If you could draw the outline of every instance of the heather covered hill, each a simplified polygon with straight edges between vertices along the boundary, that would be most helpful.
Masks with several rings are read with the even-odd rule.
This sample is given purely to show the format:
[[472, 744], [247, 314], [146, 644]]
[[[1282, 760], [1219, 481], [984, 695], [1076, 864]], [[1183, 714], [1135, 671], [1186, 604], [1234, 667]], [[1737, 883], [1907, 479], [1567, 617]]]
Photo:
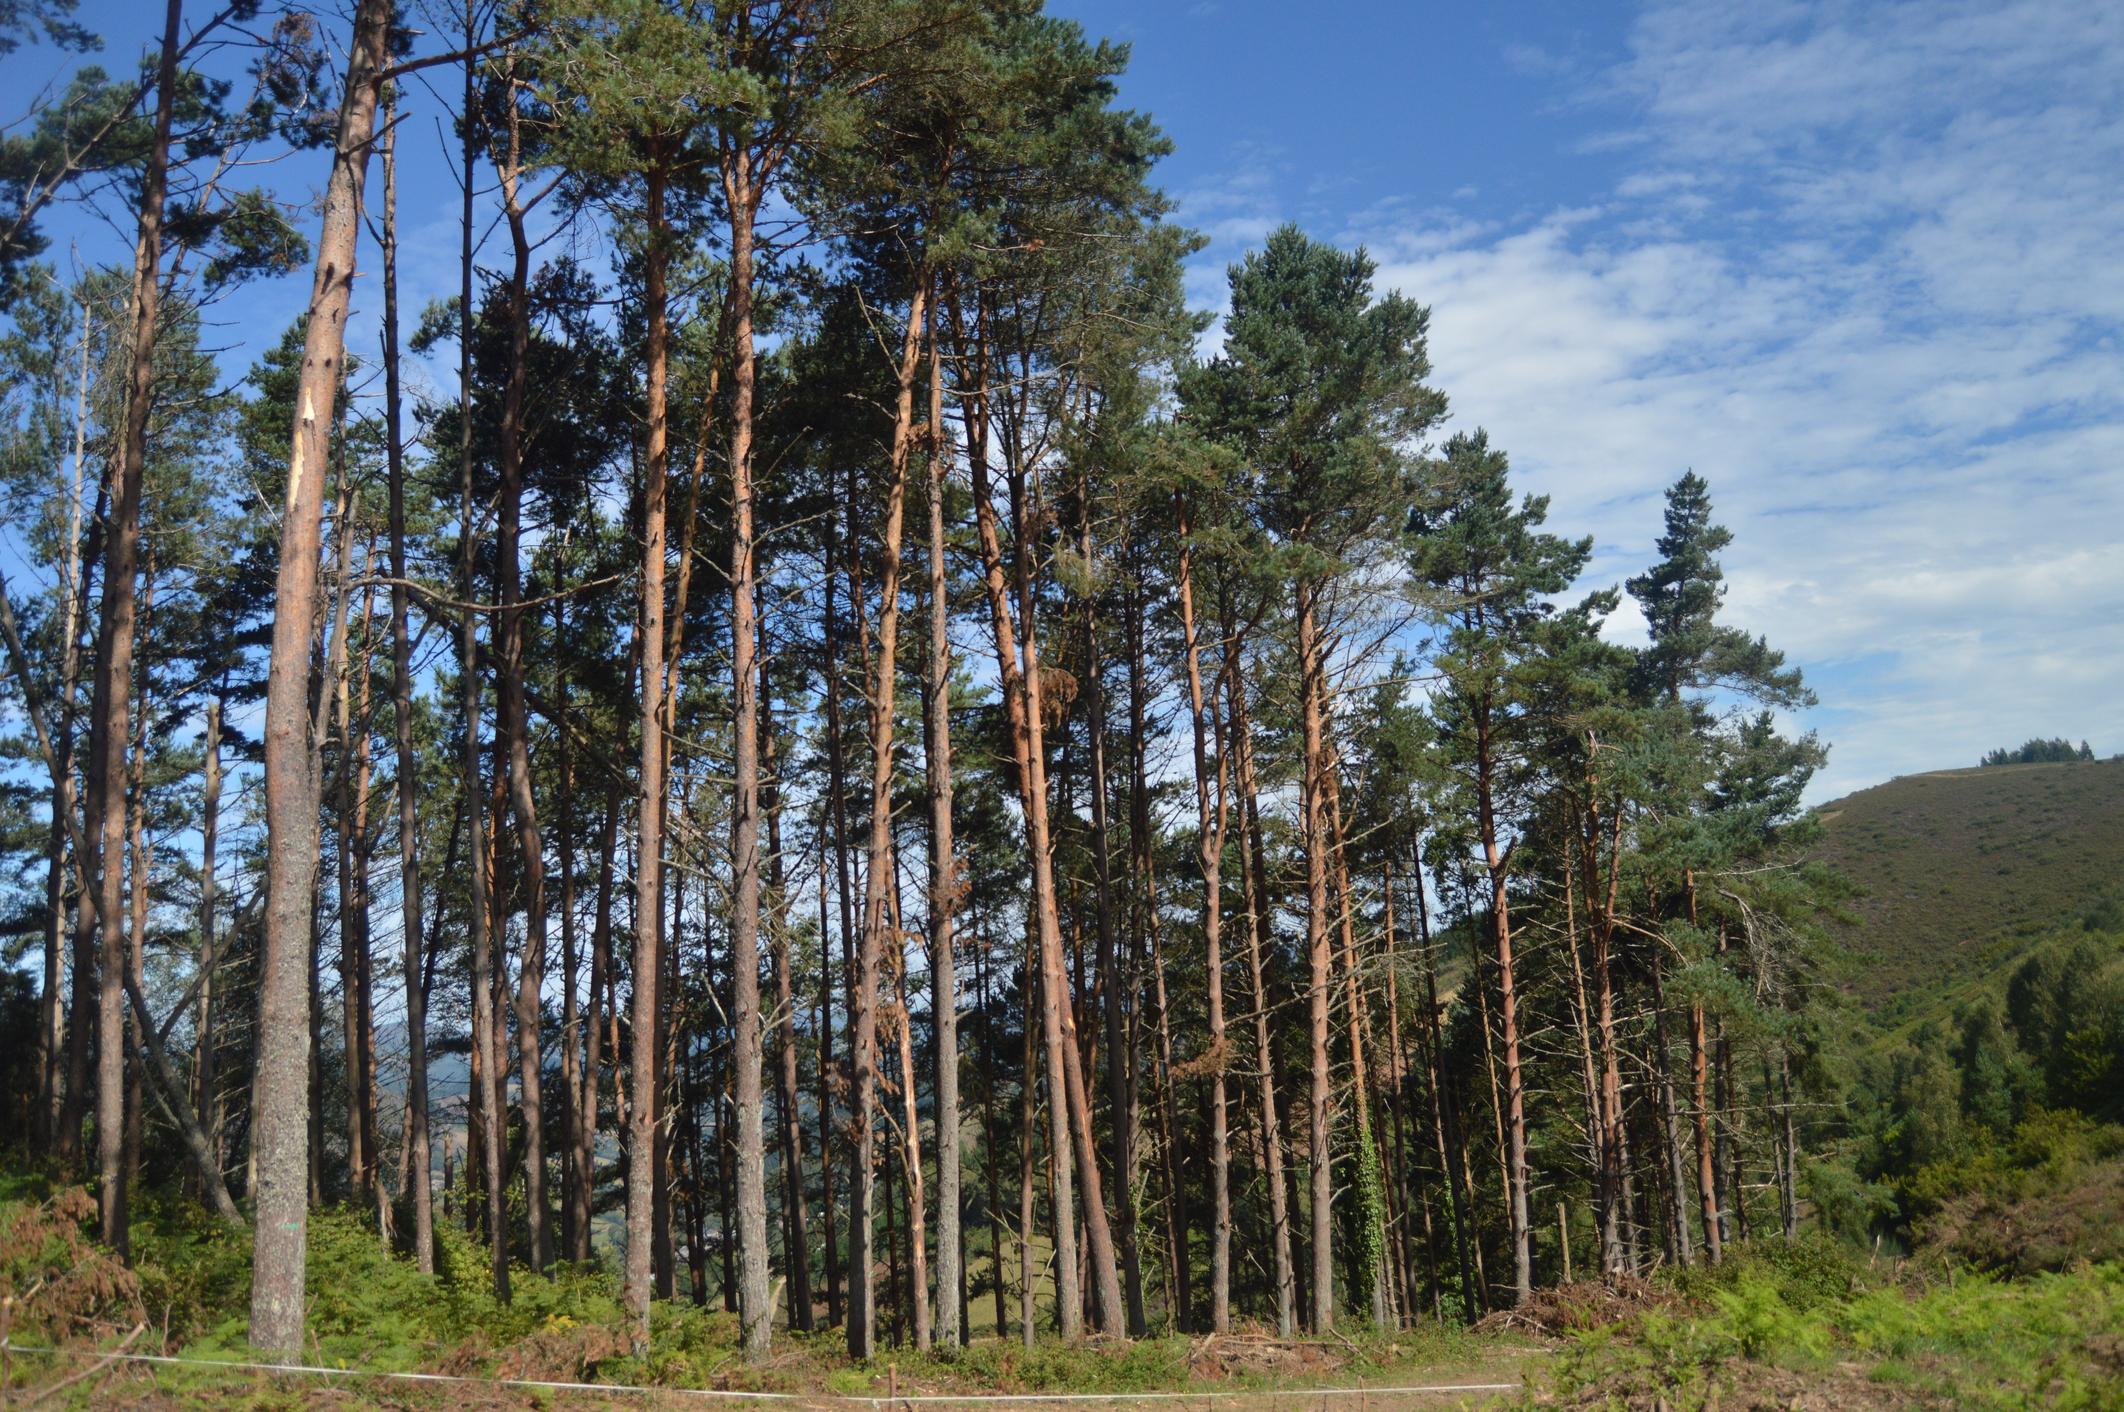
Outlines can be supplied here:
[[1971, 768], [1900, 777], [1824, 806], [1818, 813], [1824, 825], [1817, 855], [1858, 889], [1837, 932], [1851, 956], [1846, 985], [1855, 998], [1886, 1021], [1908, 1015], [1942, 990], [2007, 968], [2043, 936], [2124, 906], [2124, 759]]

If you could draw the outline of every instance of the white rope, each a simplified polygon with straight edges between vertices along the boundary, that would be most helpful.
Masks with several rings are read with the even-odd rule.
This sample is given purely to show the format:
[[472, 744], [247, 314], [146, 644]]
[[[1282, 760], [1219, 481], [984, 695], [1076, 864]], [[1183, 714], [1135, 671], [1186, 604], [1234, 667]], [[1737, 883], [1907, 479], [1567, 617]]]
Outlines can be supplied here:
[[844, 1397], [835, 1400], [883, 1407], [901, 1403], [970, 1404], [993, 1402], [1095, 1402], [1118, 1403], [1174, 1399], [1221, 1401], [1267, 1398], [1300, 1398], [1346, 1396], [1403, 1395], [1519, 1390], [1521, 1382], [1329, 1388], [1299, 1388], [1214, 1391], [1170, 1391], [1103, 1393], [904, 1395], [897, 1397]]
[[[663, 1393], [710, 1398], [796, 1400], [799, 1395], [790, 1393], [661, 1387], [524, 1379], [488, 1378], [415, 1371], [396, 1371], [154, 1355], [126, 1353], [112, 1356], [121, 1361], [200, 1369], [242, 1371], [334, 1377], [362, 1377], [410, 1382], [504, 1386], [556, 1391]], [[95, 1351], [11, 1345], [11, 1353], [66, 1357], [98, 1356]]]
[[335, 1377], [355, 1377], [425, 1383], [515, 1387], [535, 1390], [654, 1394], [719, 1399], [788, 1401], [888, 1408], [902, 1404], [1068, 1403], [1075, 1402], [1123, 1403], [1162, 1400], [1234, 1401], [1248, 1399], [1444, 1394], [1519, 1390], [1520, 1382], [1214, 1391], [1165, 1391], [1108, 1393], [914, 1394], [894, 1396], [872, 1396], [729, 1390], [507, 1378], [489, 1378], [415, 1371], [394, 1371], [128, 1353], [102, 1354], [95, 1350], [9, 1345], [10, 1353], [58, 1357], [106, 1357], [110, 1360], [198, 1369]]

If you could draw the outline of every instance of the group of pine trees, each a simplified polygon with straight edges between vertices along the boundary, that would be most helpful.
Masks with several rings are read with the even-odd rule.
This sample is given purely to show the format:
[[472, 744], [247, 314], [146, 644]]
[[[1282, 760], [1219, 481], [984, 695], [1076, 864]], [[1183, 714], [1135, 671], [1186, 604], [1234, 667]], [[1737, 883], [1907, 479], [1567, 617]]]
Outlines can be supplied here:
[[[96, 1185], [104, 1240], [126, 1250], [129, 1191], [162, 1170], [254, 1238], [253, 1343], [301, 1347], [307, 1213], [347, 1202], [428, 1271], [438, 1222], [461, 1221], [487, 1244], [497, 1293], [567, 1262], [610, 1261], [645, 1338], [652, 1299], [722, 1300], [760, 1358], [778, 1325], [844, 1327], [850, 1351], [966, 1340], [976, 1322], [1015, 1336], [1473, 1318], [1576, 1270], [1612, 1276], [1795, 1230], [1805, 1204], [1817, 894], [1797, 859], [1801, 792], [1824, 752], [1775, 716], [1811, 698], [1777, 651], [1721, 620], [1723, 529], [1694, 473], [1671, 486], [1653, 563], [1621, 587], [1582, 592], [1592, 541], [1555, 534], [1483, 431], [1446, 433], [1421, 304], [1374, 288], [1372, 263], [1286, 227], [1234, 268], [1217, 352], [1181, 292], [1193, 238], [1151, 181], [1166, 140], [1115, 96], [1126, 53], [1023, 0], [472, 0], [448, 22], [358, 0], [351, 23], [168, 3], [162, 37], [134, 78], [91, 69], [0, 143], [5, 395], [8, 956], [35, 978], [35, 1063], [7, 1108], [21, 1145]], [[402, 308], [401, 154], [441, 133], [462, 193], [455, 297]], [[311, 268], [309, 300], [230, 387], [217, 305], [244, 279]], [[62, 278], [37, 231], [68, 200], [131, 211], [131, 263]], [[6, 40], [87, 46], [64, 0], [22, 0]], [[1626, 593], [1645, 619], [1642, 647], [1607, 630]], [[259, 185], [320, 192], [314, 216]]]
[[2021, 764], [2090, 762], [2097, 759], [2091, 746], [2083, 739], [2076, 748], [2066, 737], [2032, 738], [2016, 749], [2001, 747], [1989, 751], [1980, 762], [1981, 767]]

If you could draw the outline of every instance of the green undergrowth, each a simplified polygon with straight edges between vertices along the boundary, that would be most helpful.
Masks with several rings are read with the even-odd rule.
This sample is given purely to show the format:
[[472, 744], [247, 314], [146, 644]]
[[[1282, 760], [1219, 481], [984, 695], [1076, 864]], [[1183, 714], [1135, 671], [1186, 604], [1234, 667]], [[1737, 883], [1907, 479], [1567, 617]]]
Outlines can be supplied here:
[[1675, 1282], [1691, 1297], [1679, 1310], [1654, 1310], [1623, 1323], [1576, 1336], [1561, 1353], [1546, 1386], [1527, 1395], [1526, 1405], [1700, 1408], [1733, 1403], [1737, 1395], [1768, 1396], [1779, 1406], [1804, 1388], [1831, 1405], [2090, 1409], [2124, 1407], [2124, 1266], [2108, 1262], [2014, 1281], [1981, 1274], [1943, 1274], [1914, 1285], [1884, 1278], [1825, 1242], [1753, 1249], [1719, 1270], [1692, 1272]]
[[902, 1391], [1066, 1392], [1119, 1395], [1157, 1391], [1266, 1389], [1379, 1379], [1409, 1370], [1516, 1355], [1524, 1349], [1460, 1330], [1428, 1327], [1393, 1334], [1354, 1329], [1339, 1339], [1284, 1343], [1241, 1335], [1233, 1341], [1174, 1334], [1123, 1341], [1092, 1339], [1072, 1344], [1044, 1338], [1028, 1349], [1017, 1339], [986, 1339], [960, 1349], [940, 1348], [924, 1354], [906, 1349], [830, 1370], [826, 1390], [844, 1395], [872, 1395], [884, 1389], [889, 1365]]
[[[437, 1272], [422, 1276], [409, 1256], [383, 1247], [366, 1213], [338, 1207], [312, 1213], [308, 1231], [306, 1344], [300, 1361], [314, 1366], [383, 1372], [417, 1371], [532, 1380], [876, 1395], [894, 1383], [904, 1392], [939, 1391], [1136, 1393], [1204, 1388], [1270, 1388], [1386, 1378], [1408, 1369], [1517, 1356], [1521, 1349], [1460, 1331], [1431, 1328], [1391, 1335], [1352, 1330], [1332, 1339], [1277, 1341], [1246, 1331], [1226, 1340], [1170, 1335], [1134, 1340], [1020, 1341], [985, 1338], [963, 1349], [891, 1349], [863, 1362], [849, 1360], [840, 1330], [806, 1334], [778, 1329], [769, 1366], [751, 1369], [741, 1357], [736, 1316], [678, 1300], [654, 1305], [649, 1352], [636, 1354], [615, 1276], [605, 1268], [562, 1265], [546, 1276], [515, 1269], [512, 1300], [504, 1304], [491, 1293], [485, 1249], [453, 1223], [437, 1226]], [[244, 1361], [255, 1357], [247, 1342], [251, 1250], [248, 1232], [230, 1230], [181, 1193], [141, 1191], [134, 1206], [131, 1274], [94, 1245], [95, 1205], [84, 1191], [17, 1174], [0, 1180], [0, 1229], [21, 1232], [13, 1258], [0, 1259], [0, 1282], [18, 1291], [95, 1255], [96, 1281], [75, 1281], [67, 1324], [52, 1336], [75, 1344], [108, 1346], [138, 1323], [146, 1329], [131, 1347], [206, 1361]], [[215, 1402], [227, 1391], [232, 1373], [176, 1368], [157, 1370], [155, 1385], [171, 1396]]]

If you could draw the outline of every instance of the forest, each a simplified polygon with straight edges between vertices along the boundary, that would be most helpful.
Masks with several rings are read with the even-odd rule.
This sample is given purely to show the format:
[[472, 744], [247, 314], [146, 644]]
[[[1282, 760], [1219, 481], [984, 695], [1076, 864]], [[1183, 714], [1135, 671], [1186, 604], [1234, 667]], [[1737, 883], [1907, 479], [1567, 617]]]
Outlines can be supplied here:
[[[1378, 284], [1370, 256], [1285, 225], [1229, 269], [1221, 316], [1190, 305], [1185, 265], [1203, 247], [1157, 184], [1167, 138], [1118, 94], [1129, 53], [1028, 0], [358, 0], [347, 15], [167, 0], [157, 33], [90, 34], [67, 0], [0, 5], [0, 48], [83, 56], [0, 140], [0, 630], [0, 914], [5, 1286], [28, 1330], [123, 1333], [102, 1308], [149, 1291], [230, 1348], [310, 1358], [359, 1283], [478, 1299], [492, 1351], [612, 1311], [569, 1368], [653, 1370], [693, 1309], [727, 1311], [735, 1367], [827, 1345], [851, 1359], [1256, 1331], [1299, 1342], [1525, 1325], [1559, 1291], [1755, 1262], [1786, 1273], [1924, 1243], [1914, 1221], [1953, 1205], [1942, 1168], [2017, 1133], [2029, 1166], [2114, 1159], [2124, 1036], [2112, 908], [2027, 960], [2006, 1007], [1962, 1011], [1909, 1051], [1879, 1048], [1840, 986], [1846, 898], [1802, 799], [1828, 748], [1793, 719], [1815, 700], [1798, 667], [1728, 610], [1713, 485], [1677, 467], [1634, 573], [1593, 582], [1594, 547], [1515, 483], [1502, 428], [1461, 426], [1430, 363], [1428, 307]], [[48, 1316], [26, 1294], [68, 1264], [103, 1281]], [[459, 205], [450, 230], [400, 216], [441, 182]], [[1985, 765], [2088, 760], [2092, 752], [2039, 741]], [[309, 273], [308, 295], [259, 322], [262, 294]], [[446, 262], [449, 293], [399, 293]], [[100, 229], [101, 263], [55, 237]]]

